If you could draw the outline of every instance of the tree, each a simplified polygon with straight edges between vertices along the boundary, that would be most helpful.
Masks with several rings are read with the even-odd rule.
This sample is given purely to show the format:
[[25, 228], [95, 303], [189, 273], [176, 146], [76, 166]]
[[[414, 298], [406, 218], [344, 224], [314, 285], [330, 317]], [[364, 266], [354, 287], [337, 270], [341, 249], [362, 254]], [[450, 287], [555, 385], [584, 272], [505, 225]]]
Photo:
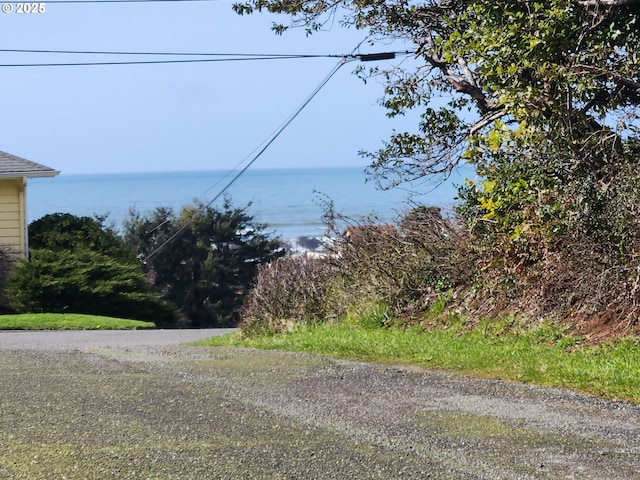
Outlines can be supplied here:
[[9, 246], [0, 245], [0, 313], [10, 313], [14, 310], [10, 307], [10, 303], [6, 295], [6, 290], [8, 285], [8, 281], [15, 267], [17, 255]]
[[[370, 31], [372, 41], [399, 38], [412, 42], [419, 62], [413, 70], [397, 68], [386, 70], [373, 69], [370, 73], [384, 76], [386, 80], [383, 103], [392, 117], [413, 108], [423, 109], [417, 133], [397, 133], [379, 152], [370, 155], [377, 173], [399, 175], [400, 181], [429, 174], [449, 172], [460, 160], [470, 160], [482, 166], [490, 164], [496, 154], [508, 152], [520, 153], [544, 141], [567, 153], [569, 165], [598, 162], [596, 156], [609, 152], [624, 136], [634, 132], [628, 127], [637, 117], [640, 83], [637, 66], [639, 32], [637, 20], [640, 7], [636, 1], [508, 0], [500, 2], [477, 0], [454, 2], [447, 0], [427, 0], [420, 2], [376, 0], [366, 1], [326, 2], [322, 0], [253, 0], [233, 5], [240, 15], [264, 10], [291, 15], [290, 25], [276, 24], [273, 28], [280, 34], [290, 27], [304, 26], [310, 34], [342, 14], [342, 24]], [[585, 157], [579, 153], [586, 147], [590, 153]]]
[[160, 208], [147, 215], [132, 212], [125, 224], [125, 240], [138, 251], [141, 258], [145, 259], [145, 267], [157, 290], [168, 301], [177, 306], [187, 320], [189, 326], [197, 327], [214, 326], [229, 326], [237, 324], [238, 312], [255, 276], [257, 266], [283, 255], [284, 251], [278, 240], [269, 239], [264, 232], [265, 225], [255, 223], [245, 208], [233, 208], [230, 201], [226, 199], [222, 210], [200, 204], [184, 207], [177, 217], [170, 209]]
[[386, 187], [425, 176], [447, 175], [461, 162], [471, 162], [485, 181], [463, 192], [467, 213], [473, 211], [479, 214], [469, 220], [481, 225], [488, 220], [504, 227], [504, 233], [518, 235], [532, 223], [545, 223], [545, 218], [527, 216], [527, 210], [550, 212], [555, 222], [562, 217], [565, 224], [553, 226], [556, 230], [601, 228], [602, 218], [592, 219], [593, 212], [604, 212], [602, 200], [619, 203], [618, 192], [628, 192], [628, 172], [635, 170], [638, 118], [640, 100], [638, 2], [627, 0], [598, 1], [550, 0], [463, 1], [427, 0], [418, 3], [401, 0], [326, 2], [319, 0], [290, 1], [250, 0], [233, 6], [241, 14], [264, 10], [291, 15], [290, 25], [273, 25], [278, 34], [294, 26], [304, 26], [310, 34], [322, 28], [326, 22], [341, 14], [343, 24], [369, 31], [372, 42], [400, 38], [413, 43], [418, 62], [413, 68], [370, 69], [369, 74], [382, 76], [386, 82], [382, 103], [392, 117], [413, 109], [422, 110], [417, 132], [396, 132], [378, 152], [366, 153], [371, 161], [371, 170]]
[[[331, 2], [320, 0], [251, 0], [233, 5], [240, 15], [264, 10], [289, 15], [292, 21], [272, 27], [278, 34], [302, 25], [312, 35], [339, 16], [343, 25], [367, 30], [372, 44], [401, 39], [413, 44], [416, 62], [408, 67], [374, 68], [360, 73], [382, 77], [386, 83], [381, 101], [392, 118], [415, 108], [421, 116], [415, 131], [394, 133], [378, 152], [366, 153], [371, 162], [370, 169], [386, 187], [425, 176], [447, 176], [460, 162], [472, 162], [482, 179], [479, 183], [470, 182], [461, 189], [461, 215], [467, 226], [483, 246], [489, 271], [500, 267], [515, 285], [542, 284], [544, 300], [562, 298], [567, 309], [581, 304], [574, 296], [561, 293], [569, 289], [581, 290], [576, 298], [595, 298], [586, 310], [595, 311], [612, 302], [637, 304], [640, 280], [637, 267], [640, 260], [639, 164], [640, 46], [640, 2], [632, 0], [471, 0], [456, 2], [448, 0], [378, 0]], [[551, 275], [564, 279], [564, 284], [549, 285]]]

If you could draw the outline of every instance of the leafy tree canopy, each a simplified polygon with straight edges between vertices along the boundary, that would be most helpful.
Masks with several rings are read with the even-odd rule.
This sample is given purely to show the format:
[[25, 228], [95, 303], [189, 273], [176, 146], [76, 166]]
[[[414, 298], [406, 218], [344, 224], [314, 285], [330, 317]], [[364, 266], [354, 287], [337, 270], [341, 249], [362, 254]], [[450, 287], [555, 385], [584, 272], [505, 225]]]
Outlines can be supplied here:
[[252, 0], [235, 4], [234, 8], [240, 15], [264, 10], [291, 15], [291, 22], [272, 27], [280, 34], [290, 27], [303, 26], [310, 33], [321, 30], [338, 15], [343, 25], [368, 30], [372, 41], [399, 38], [413, 43], [418, 65], [414, 68], [373, 69], [370, 73], [383, 76], [386, 81], [383, 103], [392, 117], [414, 108], [421, 109], [421, 120], [416, 133], [396, 133], [379, 152], [370, 154], [373, 169], [394, 183], [434, 173], [447, 173], [462, 159], [475, 162], [483, 175], [494, 161], [505, 162], [504, 155], [521, 155], [535, 149], [561, 155], [561, 169], [597, 168], [620, 149], [620, 142], [634, 134], [640, 85], [638, 62], [640, 31], [639, 24], [640, 2], [632, 0], [503, 0], [470, 0], [455, 2], [448, 0], [346, 0], [338, 2], [319, 0]]
[[123, 240], [112, 227], [104, 225], [104, 218], [81, 217], [66, 213], [57, 213], [44, 216], [29, 225], [30, 243], [30, 260], [20, 262], [9, 281], [7, 293], [13, 307], [21, 312], [61, 312], [83, 313], [153, 321], [159, 326], [172, 326], [177, 320], [176, 310], [151, 292], [134, 252]]

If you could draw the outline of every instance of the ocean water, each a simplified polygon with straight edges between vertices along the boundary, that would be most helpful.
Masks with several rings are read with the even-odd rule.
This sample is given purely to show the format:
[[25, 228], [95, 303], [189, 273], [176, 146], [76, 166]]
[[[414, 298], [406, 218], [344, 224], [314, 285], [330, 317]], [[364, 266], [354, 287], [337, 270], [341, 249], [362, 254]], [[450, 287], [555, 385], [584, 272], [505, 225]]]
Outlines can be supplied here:
[[[356, 219], [369, 215], [375, 215], [383, 222], [394, 222], [407, 207], [410, 195], [406, 190], [396, 189], [388, 191], [379, 190], [359, 167], [341, 168], [249, 170], [226, 191], [235, 207], [243, 207], [252, 202], [247, 211], [257, 221], [268, 225], [267, 231], [284, 239], [294, 239], [301, 236], [318, 237], [326, 233], [326, 226], [322, 221], [323, 201], [330, 199], [338, 212]], [[182, 206], [193, 203], [194, 198], [208, 204], [230, 180], [229, 172], [207, 171], [203, 172], [170, 172], [76, 175], [61, 174], [53, 178], [29, 180], [27, 196], [27, 214], [29, 223], [49, 213], [69, 213], [81, 216], [108, 215], [108, 221], [119, 227], [132, 208], [142, 213], [151, 211], [157, 207], [169, 207], [178, 212]], [[456, 191], [453, 185], [461, 182], [464, 178], [456, 178], [417, 198], [422, 204], [439, 206], [446, 210], [452, 208]], [[222, 207], [222, 196], [211, 205]]]

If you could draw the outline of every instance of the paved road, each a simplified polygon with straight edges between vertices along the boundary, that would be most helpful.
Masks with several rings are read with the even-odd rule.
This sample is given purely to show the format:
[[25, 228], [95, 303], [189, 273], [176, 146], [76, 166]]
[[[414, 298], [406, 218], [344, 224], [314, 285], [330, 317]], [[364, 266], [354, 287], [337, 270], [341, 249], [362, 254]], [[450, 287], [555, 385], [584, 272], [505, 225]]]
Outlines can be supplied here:
[[570, 392], [497, 381], [476, 380], [448, 374], [336, 360], [317, 356], [270, 351], [182, 346], [179, 342], [224, 331], [138, 331], [134, 332], [76, 332], [0, 333], [0, 479], [386, 479], [594, 479], [601, 480], [640, 479], [640, 408], [623, 402], [607, 401]]
[[97, 348], [128, 348], [138, 346], [158, 346], [177, 345], [181, 343], [195, 341], [232, 332], [235, 329], [191, 329], [175, 330], [113, 330], [69, 331], [0, 331], [0, 351], [7, 350], [71, 350]]

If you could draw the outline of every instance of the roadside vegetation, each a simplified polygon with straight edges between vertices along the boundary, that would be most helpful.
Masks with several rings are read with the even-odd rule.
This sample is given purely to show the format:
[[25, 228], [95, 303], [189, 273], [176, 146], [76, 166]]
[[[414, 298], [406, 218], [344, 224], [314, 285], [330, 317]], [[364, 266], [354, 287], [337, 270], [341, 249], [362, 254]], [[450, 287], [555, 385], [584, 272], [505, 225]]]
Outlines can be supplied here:
[[[424, 323], [423, 316], [442, 293], [448, 293], [447, 311], [462, 316], [470, 327], [484, 318], [526, 318], [533, 326], [543, 319], [597, 344], [635, 334], [640, 320], [640, 36], [638, 26], [640, 6], [635, 0], [603, 1], [544, 0], [539, 2], [474, 0], [456, 3], [438, 0], [328, 3], [317, 0], [249, 0], [233, 5], [241, 16], [264, 11], [283, 14], [283, 22], [272, 26], [276, 34], [286, 35], [288, 29], [303, 28], [310, 35], [327, 35], [325, 27], [336, 24], [354, 27], [366, 32], [370, 49], [388, 51], [391, 40], [411, 47], [415, 61], [404, 58], [355, 69], [365, 79], [383, 83], [381, 103], [391, 118], [409, 113], [420, 115], [414, 130], [394, 132], [378, 151], [362, 153], [370, 162], [369, 171], [382, 187], [434, 185], [462, 165], [471, 166], [477, 175], [460, 186], [455, 217], [443, 219], [436, 210], [416, 205], [393, 227], [362, 223], [346, 231], [330, 262], [332, 285], [318, 289], [297, 287], [296, 291], [325, 293], [329, 299], [321, 308], [332, 318], [352, 313], [368, 304], [388, 306], [390, 324], [410, 326]], [[288, 315], [250, 302], [243, 318], [244, 333], [287, 329], [298, 316], [299, 306]], [[259, 298], [266, 298], [266, 288], [259, 288]], [[316, 304], [309, 300], [301, 303], [310, 307]]]
[[177, 321], [176, 310], [151, 291], [134, 252], [126, 245], [113, 228], [104, 224], [104, 219], [74, 216], [69, 214], [50, 214], [30, 224], [30, 260], [18, 263], [9, 279], [6, 292], [12, 308], [21, 313], [77, 313], [108, 316], [154, 322], [157, 326], [170, 326]]
[[81, 314], [38, 313], [34, 314], [9, 314], [0, 316], [0, 330], [126, 330], [149, 329], [155, 328], [155, 324], [151, 322], [147, 322], [102, 316]]
[[[227, 198], [221, 209], [197, 204], [186, 206], [176, 216], [170, 209], [160, 208], [144, 214], [132, 211], [121, 231], [101, 217], [79, 217], [64, 213], [46, 215], [29, 225], [30, 241], [29, 261], [18, 260], [12, 252], [0, 250], [0, 307], [3, 313], [71, 313], [133, 319], [152, 323], [161, 328], [184, 327], [192, 328], [237, 325], [241, 305], [253, 283], [257, 266], [286, 253], [278, 241], [263, 233], [264, 226], [253, 221], [244, 208], [235, 208]], [[85, 328], [81, 321], [77, 328]]]
[[236, 326], [239, 320], [239, 311], [252, 285], [258, 266], [285, 255], [285, 251], [278, 239], [271, 238], [265, 232], [266, 225], [255, 222], [252, 216], [247, 213], [248, 206], [243, 208], [234, 207], [229, 198], [225, 198], [221, 208], [216, 208], [198, 203], [183, 207], [178, 214], [167, 208], [158, 208], [151, 212], [143, 213], [132, 211], [125, 222], [123, 238], [126, 245], [136, 253], [151, 289], [179, 311], [178, 326], [194, 328]]
[[249, 335], [238, 333], [212, 338], [195, 344], [202, 346], [219, 346], [282, 350], [311, 353], [358, 361], [364, 361], [450, 372], [488, 379], [499, 379], [568, 389], [613, 399], [622, 399], [640, 404], [640, 347], [638, 340], [626, 339], [594, 345], [585, 344], [583, 340], [548, 322], [533, 325], [520, 323], [511, 319], [483, 321], [471, 329], [459, 319], [425, 329], [419, 326], [408, 328], [379, 328], [379, 318], [361, 317], [328, 324], [300, 324], [288, 333]]
[[[547, 311], [547, 317], [531, 313], [539, 310], [516, 309], [513, 303], [504, 301], [506, 289], [487, 295], [487, 272], [477, 271], [478, 258], [470, 233], [441, 216], [438, 209], [419, 207], [410, 211], [393, 227], [365, 223], [350, 226], [333, 246], [328, 257], [317, 259], [285, 258], [259, 268], [255, 286], [244, 305], [239, 334], [211, 339], [200, 344], [301, 351], [344, 358], [442, 370], [493, 379], [502, 379], [570, 389], [611, 398], [624, 399], [640, 403], [640, 341], [633, 330], [611, 330], [606, 324], [592, 330]], [[537, 307], [538, 297], [532, 297], [528, 307]], [[512, 301], [525, 306], [524, 300], [514, 297]]]
[[391, 39], [411, 45], [417, 62], [403, 60], [355, 70], [366, 80], [375, 79], [385, 84], [381, 102], [391, 118], [413, 111], [421, 116], [414, 131], [395, 132], [378, 151], [362, 153], [370, 162], [369, 171], [383, 189], [418, 181], [431, 186], [462, 165], [472, 165], [478, 176], [460, 185], [456, 215], [444, 218], [438, 209], [413, 204], [393, 226], [345, 219], [328, 209], [328, 226], [351, 223], [346, 230], [333, 232], [338, 239], [325, 259], [285, 259], [260, 267], [255, 285], [243, 307], [239, 335], [212, 340], [208, 343], [299, 350], [351, 358], [412, 365], [561, 387], [640, 402], [639, 342], [637, 332], [640, 320], [640, 100], [638, 2], [627, 0], [613, 2], [554, 0], [536, 2], [473, 0], [466, 2], [350, 2], [246, 0], [233, 6], [242, 15], [266, 11], [283, 14], [286, 21], [272, 25], [275, 33], [285, 35], [290, 28], [303, 28], [309, 34], [326, 34], [325, 27], [339, 23], [366, 31], [370, 47], [385, 49]]
[[6, 295], [6, 291], [9, 278], [14, 270], [16, 259], [14, 252], [6, 246], [0, 245], [0, 314], [8, 313], [12, 312], [12, 308], [10, 306], [10, 302]]

